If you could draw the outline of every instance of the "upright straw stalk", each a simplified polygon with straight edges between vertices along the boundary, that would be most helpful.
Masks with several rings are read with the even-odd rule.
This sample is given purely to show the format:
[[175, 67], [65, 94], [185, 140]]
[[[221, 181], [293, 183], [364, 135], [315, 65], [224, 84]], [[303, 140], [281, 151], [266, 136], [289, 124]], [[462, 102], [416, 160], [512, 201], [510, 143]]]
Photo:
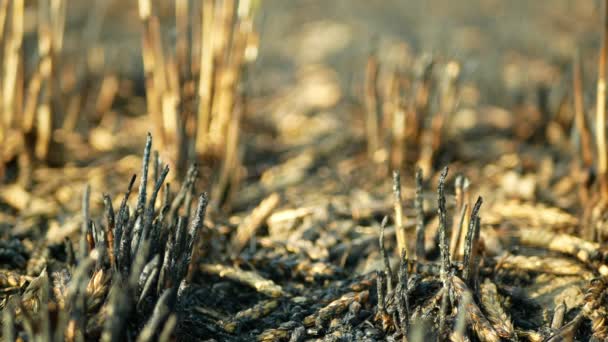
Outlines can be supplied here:
[[593, 154], [589, 129], [586, 119], [583, 97], [583, 82], [582, 69], [580, 55], [577, 51], [575, 56], [573, 70], [573, 87], [574, 91], [573, 98], [575, 114], [575, 123], [580, 135], [580, 147], [582, 154], [582, 161], [584, 166], [588, 168], [592, 166], [593, 160]]
[[238, 156], [238, 146], [240, 131], [240, 122], [245, 107], [241, 105], [246, 94], [238, 94], [242, 70], [249, 59], [248, 46], [257, 41], [253, 28], [253, 7], [251, 1], [220, 0], [204, 0], [194, 3], [183, 0], [175, 1], [176, 32], [175, 53], [166, 53], [167, 49], [162, 46], [160, 23], [150, 0], [139, 0], [139, 11], [143, 29], [142, 40], [146, 92], [148, 112], [152, 119], [153, 129], [161, 144], [161, 150], [170, 163], [181, 165], [195, 152], [197, 156], [211, 162], [215, 170], [221, 170], [220, 174], [213, 175], [222, 178], [212, 193], [221, 194], [239, 178], [237, 174], [240, 169], [240, 160]]
[[606, 60], [608, 56], [608, 1], [604, 1], [602, 40], [598, 66], [597, 96], [596, 113], [596, 139], [598, 158], [598, 173], [602, 197], [605, 199], [608, 194], [608, 166], [606, 142]]

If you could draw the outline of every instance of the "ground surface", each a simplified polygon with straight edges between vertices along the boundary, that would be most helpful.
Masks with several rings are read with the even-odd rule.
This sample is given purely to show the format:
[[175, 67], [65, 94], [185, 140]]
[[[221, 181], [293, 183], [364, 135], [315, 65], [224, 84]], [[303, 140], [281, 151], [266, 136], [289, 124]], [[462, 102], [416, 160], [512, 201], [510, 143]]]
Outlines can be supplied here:
[[[500, 338], [537, 340], [570, 332], [551, 323], [558, 306], [565, 305], [565, 324], [585, 315], [586, 320], [575, 325], [573, 336], [578, 340], [590, 339], [594, 317], [584, 311], [590, 279], [601, 275], [603, 249], [598, 245], [587, 246], [593, 257], [582, 259], [579, 250], [550, 245], [560, 234], [578, 237], [588, 230], [576, 167], [580, 162], [572, 108], [572, 60], [579, 49], [584, 69], [584, 100], [591, 119], [595, 101], [595, 76], [600, 33], [599, 1], [355, 1], [265, 0], [256, 22], [261, 39], [258, 61], [249, 69], [250, 105], [243, 124], [245, 178], [228, 211], [210, 210], [205, 224], [213, 231], [213, 247], [203, 264], [232, 266], [255, 273], [281, 287], [280, 294], [253, 288], [209, 268], [197, 277], [187, 305], [181, 308], [175, 337], [180, 340], [211, 338], [222, 340], [277, 339], [378, 340], [401, 337], [399, 329], [386, 324], [377, 308], [376, 270], [384, 269], [378, 241], [382, 217], [389, 216], [385, 243], [393, 269], [398, 270], [393, 212], [392, 180], [385, 156], [372, 163], [366, 154], [364, 83], [366, 62], [370, 51], [376, 51], [381, 62], [380, 79], [385, 80], [391, 67], [398, 66], [410, 74], [425, 56], [436, 58], [439, 72], [450, 60], [460, 63], [459, 101], [443, 128], [441, 143], [424, 178], [423, 200], [427, 234], [425, 243], [429, 266], [438, 266], [439, 255], [436, 189], [441, 168], [450, 165], [446, 189], [449, 226], [460, 218], [454, 183], [458, 173], [470, 179], [469, 207], [482, 195], [479, 287], [474, 300], [498, 332], [502, 323], [492, 321], [493, 310], [482, 302], [486, 278], [498, 288], [497, 298], [513, 325]], [[37, 166], [30, 191], [8, 183], [0, 194], [4, 209], [1, 220], [3, 238], [21, 240], [27, 264], [39, 248], [60, 245], [65, 236], [77, 240], [81, 222], [81, 198], [85, 183], [91, 185], [91, 212], [96, 218], [102, 214], [104, 193], [112, 194], [117, 208], [132, 173], [138, 173], [146, 134], [151, 128], [146, 124], [139, 47], [139, 28], [128, 19], [137, 17], [137, 6], [111, 5], [100, 39], [107, 50], [107, 71], [119, 73], [131, 90], [117, 101], [110, 120], [95, 131], [76, 136], [68, 146], [62, 167]], [[440, 300], [432, 304], [441, 285], [437, 272], [414, 269], [411, 284], [412, 325], [437, 325]], [[227, 242], [253, 209], [275, 192], [280, 196], [240, 255], [231, 251]], [[404, 220], [411, 250], [415, 247], [415, 160], [407, 160], [401, 171]], [[78, 51], [78, 32], [88, 8], [80, 2], [70, 8], [66, 52]], [[6, 268], [37, 277], [32, 267], [7, 261]], [[470, 339], [487, 340], [473, 322], [467, 321]], [[448, 324], [456, 324], [459, 293], [451, 303]], [[460, 258], [455, 254], [454, 272], [461, 274]], [[261, 314], [241, 313], [254, 306]], [[202, 183], [198, 190], [208, 190], [211, 185]]]

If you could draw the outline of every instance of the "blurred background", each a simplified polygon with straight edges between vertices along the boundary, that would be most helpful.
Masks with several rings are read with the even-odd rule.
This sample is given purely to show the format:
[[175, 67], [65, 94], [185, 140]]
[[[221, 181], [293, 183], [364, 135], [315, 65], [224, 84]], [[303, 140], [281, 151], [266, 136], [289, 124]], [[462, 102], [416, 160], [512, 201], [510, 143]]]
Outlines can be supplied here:
[[[37, 108], [36, 121], [16, 137], [5, 134], [4, 179], [10, 183], [18, 180], [26, 189], [50, 176], [52, 169], [32, 173], [34, 169], [62, 166], [86, 167], [124, 161], [108, 171], [128, 174], [140, 167], [138, 156], [147, 132], [152, 132], [163, 160], [174, 166], [171, 175], [184, 176], [187, 164], [197, 159], [207, 170], [206, 184], [217, 183], [216, 196], [240, 188], [249, 181], [263, 180], [266, 172], [309, 148], [324, 146], [328, 156], [340, 151], [351, 156], [361, 151], [369, 137], [365, 137], [366, 89], [370, 56], [377, 58], [377, 101], [393, 101], [385, 89], [395, 73], [403, 74], [403, 102], [407, 102], [428, 64], [441, 65], [433, 71], [438, 81], [447, 70], [457, 82], [457, 103], [444, 108], [444, 90], [432, 94], [428, 110], [453, 112], [447, 141], [459, 138], [457, 130], [489, 122], [490, 128], [482, 134], [496, 137], [496, 131], [514, 128], [522, 139], [538, 134], [517, 126], [535, 118], [541, 136], [562, 149], [572, 126], [571, 98], [573, 61], [578, 53], [583, 67], [583, 100], [588, 115], [595, 104], [595, 85], [600, 35], [600, 2], [566, 0], [544, 1], [512, 0], [422, 1], [304, 0], [294, 1], [268, 0], [203, 2], [143, 1], [138, 2], [104, 1], [24, 1], [22, 78], [17, 77], [14, 86], [21, 86], [14, 109], [38, 107], [49, 93], [53, 116], [47, 121]], [[199, 75], [206, 75], [197, 64], [202, 4], [216, 4], [215, 15], [222, 19], [222, 5], [236, 13], [246, 6], [242, 47], [235, 35], [225, 41], [236, 46], [215, 57], [216, 69], [211, 94], [229, 94], [209, 106], [211, 115], [227, 113], [219, 124], [221, 134], [212, 144], [194, 139], [201, 122]], [[52, 50], [53, 77], [60, 91], [38, 86], [44, 59], [44, 18], [47, 12], [53, 37], [63, 34], [59, 51]], [[177, 46], [181, 36], [192, 53], [192, 73], [184, 72]], [[159, 63], [147, 75], [142, 51], [149, 51]], [[437, 153], [427, 161], [427, 169], [455, 158]], [[157, 78], [167, 82], [153, 97], [150, 92]], [[152, 19], [142, 17], [141, 3], [150, 3]], [[555, 127], [545, 127], [544, 114], [557, 117]], [[389, 115], [376, 113], [380, 121], [391, 115], [390, 102], [382, 106]], [[188, 10], [181, 14], [175, 4], [188, 4]], [[420, 122], [431, 121], [430, 116], [419, 111]], [[382, 149], [375, 159], [386, 160], [387, 149]], [[233, 140], [228, 139], [230, 129], [238, 133]], [[214, 123], [207, 124], [213, 141]], [[148, 33], [154, 46], [145, 47]], [[7, 20], [7, 37], [11, 30], [12, 20]], [[235, 19], [234, 32], [242, 30]], [[465, 160], [480, 150], [474, 148]], [[5, 73], [13, 67], [6, 63]], [[332, 138], [345, 133], [341, 140]]]
[[360, 70], [366, 56], [373, 44], [377, 44], [379, 50], [385, 50], [403, 42], [409, 55], [425, 53], [461, 61], [464, 81], [478, 82], [483, 100], [495, 104], [508, 104], [517, 89], [526, 89], [539, 82], [556, 82], [560, 73], [569, 68], [576, 50], [580, 49], [590, 73], [595, 66], [599, 47], [600, 1], [500, 1], [496, 0], [432, 1], [306, 1], [286, 2], [278, 0], [263, 2], [260, 26], [262, 37], [260, 65], [276, 69], [286, 69], [285, 66], [298, 67], [308, 63], [326, 63], [336, 70], [344, 82], [353, 77], [361, 77], [354, 70]]
[[[262, 0], [255, 25], [261, 37], [259, 55], [252, 76], [262, 83], [255, 85], [261, 93], [276, 90], [276, 82], [293, 79], [299, 69], [311, 64], [325, 64], [336, 71], [342, 85], [348, 89], [354, 79], [362, 79], [362, 70], [369, 52], [375, 47], [382, 50], [404, 43], [406, 52], [411, 56], [424, 53], [463, 61], [463, 76], [465, 80], [479, 82], [484, 100], [505, 105], [516, 89], [539, 82], [555, 82], [559, 74], [570, 67], [575, 51], [580, 50], [591, 81], [598, 53], [600, 33], [600, 1], [577, 1], [571, 0], [535, 1], [515, 0], [507, 2], [496, 0], [466, 0], [457, 2], [444, 0], [414, 1], [380, 1], [338, 0], [329, 2], [314, 0], [283, 1], [279, 0]], [[108, 4], [107, 15], [99, 34], [99, 41], [107, 50], [109, 66], [129, 76], [143, 78], [143, 69], [141, 65], [140, 32], [137, 4], [106, 0]], [[92, 44], [78, 39], [86, 25], [88, 15], [94, 14], [95, 5], [87, 1], [73, 1], [68, 7], [66, 52], [82, 50], [83, 44]], [[167, 39], [175, 38], [174, 21], [174, 9], [171, 1], [157, 1]], [[27, 23], [34, 24], [35, 11], [30, 11]]]

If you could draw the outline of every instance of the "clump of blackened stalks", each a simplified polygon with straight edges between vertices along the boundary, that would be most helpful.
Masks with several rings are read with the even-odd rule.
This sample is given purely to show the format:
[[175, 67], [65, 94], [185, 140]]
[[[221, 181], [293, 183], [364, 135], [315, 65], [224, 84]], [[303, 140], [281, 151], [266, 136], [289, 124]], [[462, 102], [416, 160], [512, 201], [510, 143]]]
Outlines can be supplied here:
[[[478, 214], [483, 200], [479, 197], [472, 211], [466, 236], [463, 261], [459, 263], [451, 261], [448, 239], [448, 226], [445, 189], [445, 184], [448, 171], [447, 166], [440, 174], [438, 189], [438, 213], [439, 222], [438, 233], [440, 254], [438, 263], [423, 263], [424, 255], [424, 229], [417, 229], [415, 238], [417, 257], [408, 256], [404, 245], [401, 249], [398, 270], [393, 272], [384, 245], [384, 232], [387, 222], [386, 217], [381, 224], [380, 241], [381, 255], [384, 261], [384, 272], [377, 272], [377, 309], [375, 320], [381, 327], [387, 337], [400, 338], [406, 340], [422, 341], [427, 339], [421, 334], [434, 335], [435, 339], [443, 340], [466, 341], [465, 327], [469, 326], [474, 333], [480, 340], [495, 341], [513, 336], [513, 330], [498, 330], [486, 317], [476, 302], [475, 293], [479, 286], [479, 263], [478, 252], [480, 221]], [[498, 323], [509, 326], [509, 318], [505, 315], [505, 320]], [[395, 229], [404, 229], [398, 225]], [[428, 329], [434, 325], [436, 329]], [[425, 298], [419, 298], [421, 293]]]
[[[196, 168], [192, 167], [185, 182], [175, 197], [171, 198], [169, 184], [163, 185], [170, 168], [154, 165], [154, 185], [149, 199], [147, 195], [152, 138], [148, 135], [144, 153], [140, 184], [135, 208], [131, 209], [127, 204], [135, 179], [135, 174], [129, 184], [118, 210], [113, 209], [110, 195], [104, 195], [105, 213], [103, 224], [89, 216], [89, 186], [85, 189], [83, 200], [83, 222], [80, 246], [76, 255], [70, 241], [66, 240], [67, 262], [63, 264], [49, 264], [40, 275], [32, 280], [23, 294], [11, 296], [3, 311], [3, 340], [50, 341], [78, 341], [91, 340], [112, 341], [127, 340], [131, 341], [170, 340], [180, 324], [180, 307], [184, 306], [186, 294], [197, 270], [202, 232], [208, 198], [206, 193], [199, 194], [194, 216], [190, 215], [194, 185], [197, 175]], [[160, 200], [157, 195], [164, 186], [164, 197]]]
[[[259, 248], [254, 257], [239, 253], [252, 235], [250, 231], [279, 201], [274, 195], [261, 202], [232, 234], [233, 241], [204, 225], [208, 198], [204, 192], [195, 200], [196, 167], [191, 167], [180, 189], [174, 196], [165, 180], [170, 168], [160, 166], [159, 157], [150, 165], [152, 139], [149, 135], [144, 152], [140, 184], [134, 208], [127, 205], [135, 180], [133, 176], [116, 212], [110, 195], [104, 195], [105, 213], [101, 219], [92, 219], [89, 211], [90, 187], [85, 188], [82, 205], [83, 221], [78, 249], [67, 239], [64, 244], [66, 258], [49, 258], [36, 273], [36, 255], [27, 255], [19, 241], [0, 243], [0, 257], [11, 260], [15, 267], [28, 269], [27, 276], [6, 269], [0, 272], [2, 318], [2, 341], [186, 341], [213, 338], [225, 341], [303, 341], [307, 339], [373, 341], [393, 340], [422, 341], [559, 341], [582, 337], [600, 341], [607, 338], [606, 285], [605, 271], [597, 270], [601, 277], [589, 279], [582, 306], [568, 308], [564, 302], [548, 313], [550, 325], [534, 321], [539, 304], [511, 283], [516, 278], [526, 278], [535, 273], [560, 272], [566, 274], [589, 273], [574, 264], [548, 258], [507, 254], [497, 259], [484, 254], [484, 242], [480, 235], [482, 198], [478, 198], [465, 219], [467, 201], [456, 205], [455, 215], [448, 215], [446, 180], [448, 175], [447, 166], [439, 175], [436, 208], [437, 230], [433, 231], [424, 211], [422, 173], [417, 172], [415, 197], [416, 223], [395, 219], [392, 227], [386, 217], [380, 225], [379, 239], [381, 271], [348, 277], [341, 267], [321, 261], [312, 262], [301, 254], [279, 251], [281, 246], [267, 240], [260, 243], [274, 248]], [[523, 245], [574, 256], [589, 266], [603, 265], [599, 246], [566, 234], [529, 232], [524, 228], [513, 236]], [[394, 173], [393, 182], [395, 215], [402, 215], [399, 173]], [[451, 251], [450, 241], [458, 241], [463, 236], [462, 255]], [[436, 251], [424, 245], [427, 235], [434, 236]], [[456, 194], [468, 188], [459, 189], [464, 179], [455, 177]], [[153, 187], [147, 184], [150, 168], [152, 175]], [[398, 252], [393, 254], [387, 246], [397, 246]], [[397, 256], [399, 262], [391, 264], [392, 256]], [[229, 258], [233, 265], [219, 263]], [[459, 224], [449, 224], [450, 217]]]

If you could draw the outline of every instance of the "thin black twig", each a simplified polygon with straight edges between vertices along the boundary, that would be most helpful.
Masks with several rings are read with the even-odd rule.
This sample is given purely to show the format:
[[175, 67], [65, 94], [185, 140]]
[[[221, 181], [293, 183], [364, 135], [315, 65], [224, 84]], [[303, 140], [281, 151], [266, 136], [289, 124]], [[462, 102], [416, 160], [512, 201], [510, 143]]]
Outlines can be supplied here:
[[384, 242], [384, 233], [389, 217], [385, 216], [382, 221], [380, 227], [380, 234], [379, 239], [380, 251], [381, 255], [384, 265], [384, 270], [387, 282], [387, 288], [388, 294], [392, 292], [392, 285], [394, 281], [391, 267], [389, 259], [385, 249]]
[[400, 327], [402, 331], [403, 336], [407, 336], [409, 328], [410, 310], [409, 300], [408, 295], [408, 282], [409, 280], [407, 255], [405, 249], [401, 253], [399, 273], [399, 281], [398, 290], [396, 294], [398, 296], [397, 300], [399, 313], [400, 317]]
[[471, 280], [473, 275], [473, 271], [476, 255], [475, 256], [476, 250], [477, 240], [479, 235], [478, 231], [478, 214], [483, 201], [482, 197], [478, 197], [478, 198], [472, 210], [469, 226], [466, 237], [465, 247], [463, 261], [464, 268], [463, 269], [463, 279], [468, 286], [472, 288]]
[[190, 283], [198, 270], [202, 238], [202, 232], [207, 206], [209, 202], [208, 194], [204, 191], [199, 197], [198, 205], [195, 216], [191, 224], [188, 234], [191, 243], [189, 244], [191, 253], [191, 260], [187, 275], [187, 282]]
[[439, 243], [441, 259], [441, 269], [440, 276], [444, 292], [439, 316], [440, 320], [439, 332], [439, 336], [445, 336], [447, 310], [448, 310], [449, 283], [448, 279], [448, 275], [450, 268], [450, 259], [447, 232], [447, 215], [445, 193], [444, 189], [448, 171], [447, 165], [443, 170], [440, 175], [438, 187], [438, 205], [439, 227]]
[[84, 259], [88, 253], [87, 242], [87, 235], [89, 226], [90, 216], [89, 210], [90, 198], [90, 193], [91, 189], [89, 184], [87, 184], [84, 190], [82, 200], [82, 212], [83, 220], [81, 228], [80, 250], [79, 252], [80, 260]]
[[419, 168], [417, 168], [416, 175], [416, 184], [415, 207], [417, 216], [416, 231], [416, 259], [419, 261], [423, 261], [425, 258], [425, 250], [424, 246], [425, 236], [425, 224], [424, 219], [423, 200], [422, 196], [423, 188], [423, 179], [422, 170]]
[[448, 172], [448, 167], [446, 166], [443, 170], [440, 175], [438, 189], [438, 205], [439, 227], [439, 243], [441, 258], [441, 266], [442, 264], [441, 275], [442, 281], [447, 285], [447, 277], [450, 267], [450, 259], [447, 235], [447, 215], [445, 194], [444, 190], [445, 182]]
[[138, 194], [136, 211], [141, 214], [143, 213], [146, 203], [147, 180], [152, 142], [152, 137], [150, 133], [147, 134], [145, 149], [144, 147], [144, 153], [142, 161], [142, 172]]

